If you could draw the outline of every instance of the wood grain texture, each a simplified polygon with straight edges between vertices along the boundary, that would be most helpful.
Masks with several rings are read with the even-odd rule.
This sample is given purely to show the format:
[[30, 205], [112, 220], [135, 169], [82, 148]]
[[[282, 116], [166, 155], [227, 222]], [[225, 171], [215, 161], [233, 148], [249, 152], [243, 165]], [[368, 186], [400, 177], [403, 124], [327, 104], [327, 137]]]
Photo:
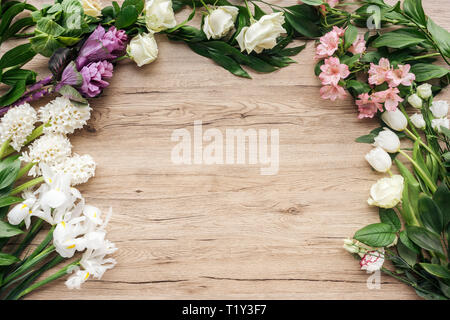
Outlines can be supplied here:
[[[412, 289], [383, 274], [381, 290], [368, 290], [366, 284], [368, 275], [359, 270], [358, 262], [342, 249], [342, 240], [366, 224], [378, 221], [377, 211], [366, 204], [369, 188], [380, 176], [372, 172], [363, 157], [371, 146], [354, 143], [354, 139], [376, 126], [376, 121], [361, 121], [356, 118], [356, 108], [351, 99], [334, 102], [320, 100], [319, 92], [320, 84], [313, 72], [314, 42], [308, 42], [306, 50], [294, 58], [298, 63], [271, 74], [252, 74], [253, 80], [237, 78], [206, 59], [191, 52], [184, 44], [170, 42], [163, 36], [157, 36], [160, 51], [158, 61], [139, 69], [130, 61], [122, 61], [116, 69], [111, 85], [101, 98], [90, 101], [94, 111], [88, 126], [71, 137], [75, 153], [90, 153], [98, 163], [96, 177], [80, 188], [88, 202], [104, 209], [112, 206], [114, 214], [108, 228], [108, 237], [120, 248], [114, 256], [118, 262], [116, 268], [107, 272], [101, 281], [89, 280], [80, 291], [66, 289], [62, 279], [30, 295], [31, 299], [361, 299], [415, 299], [416, 295]], [[203, 129], [216, 128], [225, 133], [225, 128], [271, 128], [280, 130], [280, 170], [276, 176], [261, 176], [256, 165], [173, 165], [170, 159], [172, 131], [177, 128], [192, 130], [194, 120], [203, 120]], [[426, 11], [437, 23], [449, 29], [450, 11], [442, 9], [442, 0], [423, 0]], [[30, 63], [32, 68], [46, 74], [46, 59], [37, 58]], [[295, 4], [294, 0], [272, 1], [284, 5]], [[442, 97], [450, 101], [450, 95], [447, 90]]]

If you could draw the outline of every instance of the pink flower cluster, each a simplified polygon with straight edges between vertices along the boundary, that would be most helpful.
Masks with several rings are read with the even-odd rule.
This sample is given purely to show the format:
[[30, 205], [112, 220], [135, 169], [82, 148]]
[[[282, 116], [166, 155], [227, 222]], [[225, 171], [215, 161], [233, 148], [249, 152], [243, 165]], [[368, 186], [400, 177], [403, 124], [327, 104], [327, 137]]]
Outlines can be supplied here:
[[370, 96], [366, 93], [359, 95], [356, 101], [359, 112], [359, 118], [373, 118], [377, 111], [383, 111], [383, 107], [382, 104], [384, 103], [385, 110], [390, 111], [395, 111], [397, 108], [399, 103], [404, 100], [399, 95], [399, 89], [397, 88], [400, 84], [406, 86], [410, 86], [415, 79], [415, 75], [409, 72], [411, 67], [410, 65], [398, 65], [396, 69], [392, 67], [389, 60], [385, 58], [381, 58], [378, 65], [371, 63], [368, 80], [369, 84], [376, 86], [387, 82], [389, 88], [383, 91], [374, 92]]

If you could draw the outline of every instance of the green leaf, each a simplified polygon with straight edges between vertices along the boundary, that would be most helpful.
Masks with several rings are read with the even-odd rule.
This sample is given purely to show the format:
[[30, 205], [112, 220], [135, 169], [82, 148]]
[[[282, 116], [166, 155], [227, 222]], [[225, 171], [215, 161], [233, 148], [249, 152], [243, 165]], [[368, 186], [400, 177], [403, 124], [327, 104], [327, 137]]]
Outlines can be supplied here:
[[133, 5], [136, 9], [139, 15], [143, 10], [144, 8], [144, 0], [125, 0], [122, 5], [122, 9], [128, 6]]
[[422, 221], [425, 227], [429, 230], [439, 234], [443, 231], [443, 217], [441, 212], [439, 208], [433, 199], [422, 193], [419, 197], [418, 208], [419, 206], [419, 214]]
[[129, 5], [123, 8], [122, 8], [120, 12], [117, 17], [115, 25], [118, 29], [123, 29], [132, 25], [136, 22], [139, 15], [138, 11], [134, 5]]
[[450, 279], [450, 270], [447, 268], [443, 266], [437, 264], [421, 263], [420, 262], [420, 266], [426, 270], [429, 273], [437, 277], [445, 279]]
[[229, 57], [225, 55], [214, 52], [209, 52], [211, 59], [215, 61], [218, 64], [233, 74], [237, 76], [243, 77], [246, 78], [251, 78], [250, 76], [236, 61]]
[[301, 52], [302, 51], [306, 48], [306, 42], [304, 45], [291, 48], [286, 48], [279, 51], [278, 51], [277, 55], [278, 54], [282, 56], [294, 56]]
[[416, 81], [419, 82], [424, 82], [433, 79], [440, 78], [446, 76], [449, 72], [450, 71], [445, 68], [441, 67], [437, 65], [421, 63], [417, 63], [419, 64], [414, 64], [411, 68], [411, 72], [415, 74], [416, 76]]
[[294, 14], [286, 11], [285, 13], [285, 17], [288, 23], [300, 34], [308, 37], [313, 38], [320, 36], [321, 34], [319, 27], [313, 22], [312, 22], [308, 16], [298, 14]]
[[324, 4], [323, 0], [304, 0], [302, 1], [305, 5], [306, 4], [314, 6], [318, 6]]
[[0, 266], [7, 266], [15, 263], [19, 261], [21, 260], [14, 256], [9, 254], [3, 253], [0, 252]]
[[420, 249], [410, 240], [407, 234], [406, 230], [404, 230], [400, 232], [399, 237], [401, 242], [410, 250], [418, 254], [420, 253]]
[[417, 260], [417, 253], [416, 253], [412, 250], [411, 250], [400, 240], [398, 241], [397, 248], [398, 253], [403, 260], [410, 266], [414, 266], [416, 264]]
[[10, 224], [0, 220], [0, 238], [9, 238], [23, 233], [23, 231], [16, 227], [11, 225]]
[[11, 157], [9, 157], [5, 159], [0, 162], [0, 189], [6, 188], [15, 182], [18, 173], [20, 169], [20, 167], [21, 161], [15, 156]]
[[[348, 89], [352, 89], [354, 91], [355, 95], [358, 95], [369, 92], [371, 89], [369, 85], [367, 83], [355, 80], [349, 80], [346, 82], [346, 86]], [[369, 143], [373, 143], [374, 142], [373, 138], [376, 136], [373, 136], [371, 142], [367, 142]], [[358, 140], [360, 138], [356, 139]], [[360, 141], [356, 141], [359, 142], [361, 142]]]
[[1, 15], [0, 30], [0, 35], [3, 35], [9, 26], [14, 17], [24, 10], [25, 8], [25, 3], [21, 2], [15, 4], [10, 7]]
[[263, 16], [267, 14], [258, 6], [254, 3], [253, 2], [254, 10], [254, 17], [257, 21], [258, 20]]
[[433, 195], [433, 199], [439, 208], [442, 214], [443, 218], [443, 223], [444, 227], [448, 225], [450, 222], [450, 191], [446, 185], [445, 183], [441, 183], [436, 191]]
[[23, 65], [32, 59], [36, 54], [36, 53], [32, 48], [31, 44], [27, 43], [15, 47], [11, 49], [4, 53], [0, 59], [0, 69], [10, 68]]
[[356, 40], [358, 35], [358, 29], [354, 26], [350, 24], [349, 24], [345, 32], [344, 37], [344, 47], [346, 51]]
[[25, 84], [31, 84], [35, 83], [36, 79], [36, 72], [30, 70], [20, 69], [11, 69], [2, 74], [1, 81], [2, 82], [10, 86], [11, 86], [15, 85], [18, 81], [23, 80], [27, 83]]
[[31, 17], [27, 17], [16, 20], [8, 29], [7, 29], [1, 39], [2, 42], [8, 39], [13, 36], [18, 32], [23, 29], [27, 27], [33, 26], [35, 23]]
[[87, 101], [74, 87], [67, 85], [65, 85], [61, 87], [58, 92], [65, 97], [74, 102], [85, 104], [87, 103]]
[[17, 197], [12, 196], [8, 196], [6, 197], [0, 198], [0, 208], [23, 202], [24, 200], [24, 199]]
[[427, 25], [426, 24], [426, 18], [422, 5], [421, 0], [405, 0], [403, 4], [403, 8], [406, 14], [411, 18], [417, 23], [423, 26]]
[[394, 226], [390, 224], [382, 223], [375, 223], [377, 224], [372, 224], [365, 227], [359, 230], [355, 234], [354, 239], [355, 239], [363, 243], [372, 247], [384, 247], [389, 245], [393, 243], [396, 237], [396, 230]]
[[415, 46], [419, 44], [423, 43], [424, 39], [405, 33], [397, 31], [392, 31], [384, 34], [379, 37], [372, 43], [373, 47], [377, 48], [384, 47], [395, 48], [399, 49], [409, 47]]
[[433, 38], [439, 47], [439, 48], [446, 57], [450, 57], [450, 33], [435, 23], [432, 19], [428, 18], [427, 23], [427, 28], [433, 37]]
[[0, 106], [7, 106], [15, 102], [24, 94], [26, 87], [26, 81], [24, 80], [18, 80], [5, 94], [0, 97]]
[[397, 231], [399, 231], [401, 227], [401, 223], [398, 217], [396, 212], [392, 209], [388, 209], [380, 208], [379, 211], [380, 221], [383, 223], [392, 225], [395, 229]]
[[440, 240], [439, 235], [428, 230], [422, 227], [414, 226], [408, 226], [406, 227], [408, 238], [412, 241], [417, 245], [422, 248], [426, 250], [435, 252], [443, 256], [445, 255]]

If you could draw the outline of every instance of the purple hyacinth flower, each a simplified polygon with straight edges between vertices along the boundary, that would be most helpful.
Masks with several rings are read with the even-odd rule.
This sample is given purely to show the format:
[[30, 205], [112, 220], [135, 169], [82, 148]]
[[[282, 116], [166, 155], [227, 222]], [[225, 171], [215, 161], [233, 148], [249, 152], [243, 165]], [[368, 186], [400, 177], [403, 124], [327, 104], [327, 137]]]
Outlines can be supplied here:
[[80, 50], [78, 58], [76, 60], [77, 69], [80, 70], [89, 63], [104, 60], [113, 60], [125, 54], [127, 42], [127, 36], [124, 30], [118, 30], [114, 27], [111, 27], [107, 32], [100, 24], [88, 38]]
[[80, 72], [83, 78], [83, 82], [81, 86], [80, 90], [82, 94], [88, 97], [94, 97], [100, 94], [103, 89], [109, 85], [109, 83], [103, 79], [108, 79], [112, 77], [113, 73], [113, 66], [109, 61], [103, 60], [105, 61], [92, 62], [82, 68]]

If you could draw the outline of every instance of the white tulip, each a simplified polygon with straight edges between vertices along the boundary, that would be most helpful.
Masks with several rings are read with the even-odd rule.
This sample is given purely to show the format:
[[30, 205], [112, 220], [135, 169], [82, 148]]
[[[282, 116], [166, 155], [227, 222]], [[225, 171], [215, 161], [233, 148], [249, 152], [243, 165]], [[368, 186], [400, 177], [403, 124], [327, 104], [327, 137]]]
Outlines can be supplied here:
[[431, 106], [430, 109], [432, 113], [435, 118], [443, 118], [447, 116], [449, 108], [447, 101], [434, 101]]
[[422, 108], [423, 102], [421, 98], [416, 94], [414, 94], [408, 97], [408, 103], [415, 108], [420, 109]]
[[85, 14], [93, 17], [97, 17], [101, 15], [102, 5], [100, 1], [98, 0], [81, 0], [82, 6]]
[[379, 147], [373, 149], [367, 154], [366, 154], [365, 158], [368, 162], [376, 171], [384, 173], [389, 171], [392, 165], [392, 161], [390, 156], [389, 155], [386, 151]]
[[398, 109], [394, 110], [396, 111], [385, 111], [382, 115], [381, 117], [384, 122], [392, 129], [396, 131], [402, 131], [406, 129], [408, 123], [406, 118], [402, 112]]
[[264, 15], [259, 21], [255, 22], [249, 27], [244, 27], [236, 38], [241, 50], [242, 51], [246, 50], [249, 55], [253, 51], [260, 53], [265, 49], [271, 49], [277, 44], [277, 39], [282, 33], [286, 33], [286, 31], [282, 26], [284, 23], [285, 19], [282, 12], [277, 12], [268, 15]]
[[442, 133], [442, 131], [441, 127], [443, 127], [447, 129], [450, 129], [450, 124], [449, 119], [445, 118], [438, 118], [432, 120], [432, 125], [433, 129], [439, 132], [440, 133]]
[[393, 132], [387, 128], [386, 128], [382, 131], [381, 131], [375, 139], [374, 146], [379, 147], [390, 153], [395, 153], [399, 151], [400, 147], [400, 141], [397, 135]]
[[420, 97], [424, 99], [427, 99], [431, 97], [432, 95], [432, 89], [431, 91], [432, 86], [430, 84], [426, 83], [425, 83], [417, 87], [417, 92]]
[[426, 127], [426, 123], [424, 119], [422, 114], [419, 114], [417, 113], [411, 116], [410, 115], [410, 119], [414, 126], [420, 129], [424, 129]]
[[369, 205], [377, 206], [383, 208], [393, 208], [401, 201], [402, 197], [403, 190], [404, 184], [404, 180], [402, 176], [398, 175], [393, 176], [388, 178], [383, 178], [381, 179], [371, 187], [370, 193], [370, 197], [368, 200]]
[[147, 29], [152, 31], [157, 32], [171, 28], [175, 27], [177, 23], [176, 22], [171, 0], [147, 0], [145, 8], [145, 18]]
[[135, 61], [138, 67], [148, 64], [156, 60], [158, 53], [158, 47], [155, 39], [153, 33], [145, 33], [143, 34], [139, 34], [132, 38], [130, 42], [127, 47], [127, 52], [131, 59]]
[[239, 10], [237, 7], [231, 6], [220, 6], [213, 10], [204, 18], [203, 31], [208, 39], [219, 39], [225, 36], [233, 29]]

